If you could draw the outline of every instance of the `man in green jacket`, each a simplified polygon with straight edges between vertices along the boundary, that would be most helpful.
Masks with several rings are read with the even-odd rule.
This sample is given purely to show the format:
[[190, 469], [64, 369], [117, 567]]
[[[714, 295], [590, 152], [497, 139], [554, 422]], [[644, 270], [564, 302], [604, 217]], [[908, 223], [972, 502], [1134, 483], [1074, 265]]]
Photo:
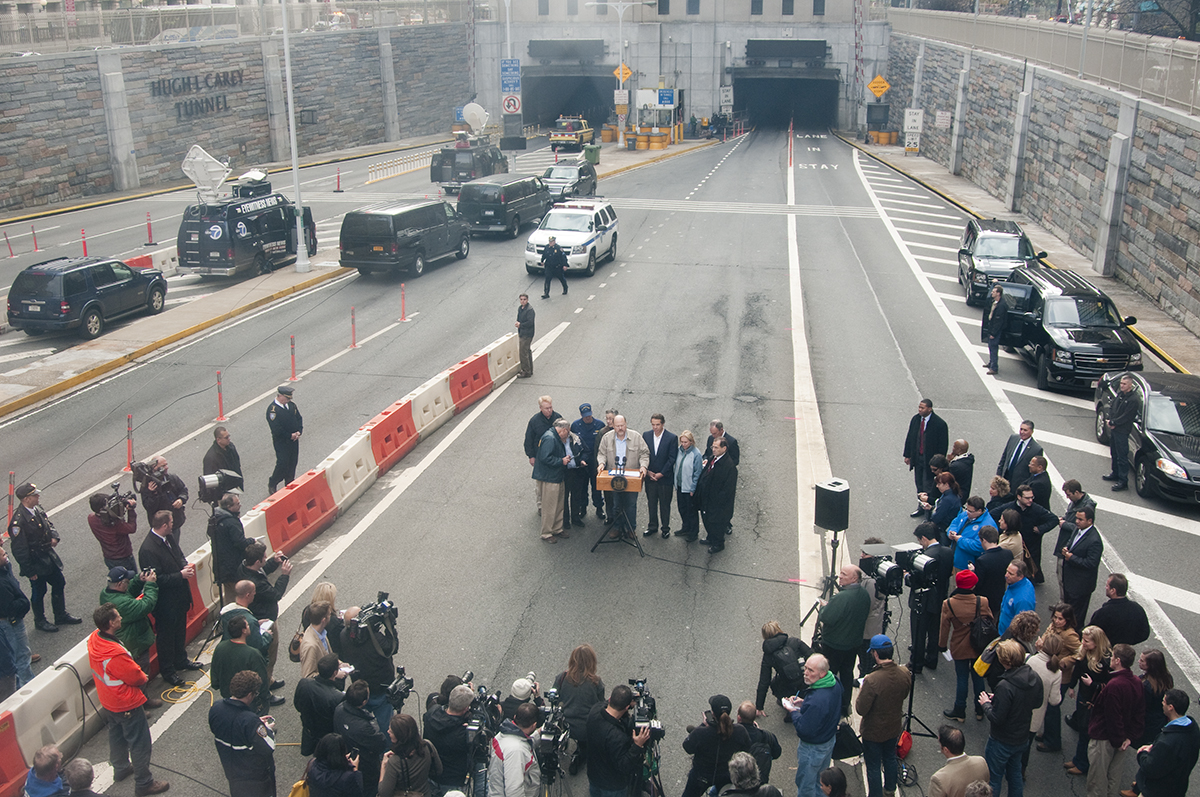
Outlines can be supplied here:
[[[223, 641], [230, 639], [229, 624], [234, 617], [243, 617], [249, 623], [249, 635], [246, 643], [261, 653], [264, 658], [268, 657], [274, 629], [265, 633], [261, 631], [260, 622], [249, 609], [256, 596], [256, 588], [253, 581], [243, 580], [236, 583], [234, 592], [235, 598], [234, 602], [222, 607], [220, 611], [220, 620]], [[280, 685], [273, 688], [282, 688]]]
[[[253, 706], [260, 715], [267, 713], [273, 701], [267, 678], [267, 666], [265, 657], [247, 644], [250, 624], [241, 616], [230, 619], [227, 628], [230, 638], [219, 643], [215, 648], [209, 672], [212, 687], [218, 691], [223, 698], [232, 697], [231, 683], [234, 676], [245, 670], [250, 670], [260, 675], [261, 685]], [[277, 698], [279, 704], [284, 702], [283, 698]]]
[[[121, 565], [110, 569], [106, 588], [100, 594], [100, 604], [111, 603], [116, 607], [121, 617], [121, 626], [116, 636], [142, 670], [149, 675], [149, 650], [156, 640], [149, 618], [157, 603], [158, 595], [157, 574], [151, 570], [143, 580], [133, 571]], [[156, 708], [163, 706], [161, 700], [147, 692], [145, 707]]]
[[870, 611], [871, 597], [861, 585], [862, 571], [854, 565], [846, 565], [839, 570], [838, 579], [839, 591], [819, 610], [820, 638], [820, 647], [829, 662], [829, 667], [843, 687], [842, 696], [842, 714], [848, 717], [852, 690], [854, 685], [853, 670], [866, 621]]

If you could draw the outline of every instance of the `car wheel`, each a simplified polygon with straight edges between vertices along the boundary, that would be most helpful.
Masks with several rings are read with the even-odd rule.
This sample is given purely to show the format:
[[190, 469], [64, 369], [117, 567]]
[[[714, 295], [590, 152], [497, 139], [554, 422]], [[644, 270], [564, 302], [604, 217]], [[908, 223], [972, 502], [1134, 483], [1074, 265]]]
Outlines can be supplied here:
[[1042, 390], [1046, 390], [1050, 389], [1048, 367], [1045, 353], [1043, 352], [1038, 355], [1037, 364], [1037, 387]]
[[418, 252], [410, 269], [410, 273], [415, 277], [419, 277], [424, 273], [425, 267], [423, 252]]
[[148, 309], [151, 314], [156, 314], [161, 313], [165, 306], [165, 290], [161, 287], [156, 286], [151, 291], [147, 303]]
[[1150, 477], [1149, 472], [1150, 465], [1147, 457], [1142, 456], [1137, 459], [1133, 466], [1134, 476], [1134, 483], [1137, 494], [1143, 498], [1149, 499], [1156, 496], [1156, 489]]
[[359, 274], [363, 276], [367, 276], [372, 273], [372, 269], [365, 267], [360, 266], [357, 270], [358, 270]]
[[964, 284], [962, 272], [961, 267], [956, 268], [956, 275], [957, 281], [960, 286]]
[[510, 224], [507, 232], [509, 237], [514, 239], [518, 236], [521, 223], [519, 215], [514, 215], [513, 219]]
[[80, 334], [84, 339], [95, 339], [104, 331], [104, 320], [102, 315], [99, 310], [93, 307], [85, 311], [81, 319]]
[[260, 253], [255, 257], [253, 267], [254, 273], [262, 275], [270, 274], [271, 272], [267, 259], [263, 253]]
[[469, 236], [464, 235], [460, 241], [459, 247], [456, 252], [456, 257], [461, 260], [467, 257], [470, 249]]
[[973, 298], [973, 292], [970, 284], [966, 284], [965, 289], [965, 302], [966, 306], [971, 307], [977, 306]]
[[44, 330], [38, 329], [27, 329], [23, 330], [27, 335], [36, 337], [42, 335], [44, 332]]
[[317, 241], [315, 232], [309, 236], [308, 243], [308, 256], [311, 257], [315, 255], [317, 250]]
[[590, 277], [594, 275], [597, 261], [595, 249], [592, 249], [590, 252], [585, 272], [586, 276]]
[[618, 236], [614, 232], [612, 239], [606, 258], [610, 262], [615, 263], [617, 252], [617, 240]]
[[1105, 422], [1103, 406], [1097, 408], [1096, 412], [1095, 427], [1095, 435], [1098, 442], [1102, 444], [1108, 444], [1110, 440], [1109, 435], [1109, 431]]

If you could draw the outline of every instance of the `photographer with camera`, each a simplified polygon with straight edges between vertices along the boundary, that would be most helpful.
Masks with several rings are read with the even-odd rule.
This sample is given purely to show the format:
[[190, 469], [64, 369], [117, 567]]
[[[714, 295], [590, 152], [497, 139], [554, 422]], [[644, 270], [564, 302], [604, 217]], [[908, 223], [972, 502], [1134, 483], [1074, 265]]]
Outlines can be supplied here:
[[501, 703], [501, 712], [504, 719], [513, 720], [517, 709], [525, 703], [530, 703], [539, 709], [545, 704], [539, 693], [539, 685], [536, 681], [534, 673], [530, 672], [526, 677], [517, 679], [513, 682], [510, 693]]
[[651, 729], [648, 724], [634, 730], [625, 721], [634, 703], [634, 692], [629, 686], [622, 684], [614, 688], [607, 702], [595, 705], [587, 718], [587, 770], [590, 797], [625, 797], [634, 776], [640, 773], [646, 746], [650, 741]]
[[[107, 586], [100, 594], [100, 604], [113, 604], [122, 618], [116, 635], [139, 667], [148, 674], [150, 669], [149, 651], [155, 640], [155, 634], [148, 617], [155, 609], [158, 598], [157, 574], [152, 570], [144, 571], [139, 578], [137, 573], [124, 567], [116, 566], [109, 570]], [[147, 691], [145, 707], [152, 709], [161, 707], [164, 703]]]
[[97, 493], [90, 496], [89, 503], [92, 513], [88, 515], [87, 520], [90, 529], [100, 545], [105, 566], [110, 569], [120, 566], [132, 571], [137, 570], [130, 537], [136, 533], [136, 499], [132, 493], [122, 495], [117, 492], [118, 485], [113, 484], [113, 495]]
[[[250, 580], [255, 586], [254, 596], [248, 608], [259, 621], [270, 620], [277, 625], [279, 610], [279, 601], [283, 597], [289, 582], [293, 563], [279, 550], [268, 560], [266, 556], [266, 546], [260, 542], [253, 542], [246, 546], [243, 562], [239, 569], [238, 580]], [[272, 690], [281, 688], [284, 684], [282, 680], [274, 680], [274, 669], [277, 659], [279, 639], [277, 628], [270, 638], [267, 654], [268, 672]], [[267, 576], [277, 569], [282, 573], [273, 584]]]
[[246, 546], [252, 541], [245, 536], [244, 526], [239, 516], [241, 507], [239, 495], [233, 493], [225, 493], [220, 499], [208, 522], [207, 533], [212, 545], [213, 576], [221, 591], [221, 604], [234, 601], [239, 568], [245, 556]]
[[[55, 550], [61, 537], [40, 505], [41, 492], [33, 483], [25, 483], [16, 489], [15, 494], [20, 503], [13, 512], [9, 529], [12, 555], [18, 563], [21, 575], [29, 579], [31, 586], [31, 601], [36, 629], [45, 632], [58, 632], [58, 625], [82, 623], [80, 619], [69, 614], [65, 606], [65, 581], [62, 561]], [[51, 591], [51, 601], [55, 619], [54, 625], [46, 621], [44, 599], [48, 586]]]
[[170, 511], [173, 518], [173, 528], [178, 539], [185, 520], [185, 505], [189, 498], [188, 489], [179, 477], [169, 472], [168, 461], [163, 457], [158, 457], [152, 461], [134, 463], [132, 467], [135, 483], [141, 493], [143, 506], [150, 521], [158, 511]]
[[731, 716], [732, 704], [728, 697], [718, 694], [709, 698], [710, 710], [705, 712], [702, 724], [690, 731], [682, 744], [683, 750], [694, 757], [682, 797], [699, 797], [713, 787], [719, 788], [729, 783], [728, 763], [735, 752], [750, 752], [751, 744], [748, 732], [744, 726], [734, 723]]
[[909, 595], [911, 650], [908, 667], [913, 676], [919, 675], [923, 668], [936, 669], [938, 661], [938, 639], [940, 628], [941, 607], [947, 597], [951, 571], [953, 567], [953, 552], [939, 542], [940, 530], [932, 521], [920, 523], [913, 532], [925, 555], [933, 559], [935, 563], [933, 583], [913, 584]]
[[537, 797], [541, 784], [541, 770], [535, 751], [532, 737], [540, 724], [541, 710], [531, 702], [525, 702], [516, 707], [513, 719], [507, 718], [502, 722], [499, 732], [491, 741], [492, 754], [488, 768], [488, 797]]
[[453, 688], [446, 705], [437, 704], [426, 713], [424, 719], [424, 737], [434, 745], [442, 762], [442, 772], [436, 779], [442, 791], [463, 790], [472, 767], [473, 753], [470, 736], [467, 730], [467, 717], [476, 695], [468, 684], [464, 683]]
[[388, 737], [381, 731], [367, 705], [369, 686], [364, 680], [355, 680], [347, 689], [343, 702], [334, 710], [335, 731], [341, 734], [352, 749], [357, 749], [359, 756], [359, 769], [363, 774], [363, 797], [375, 797], [379, 780], [383, 753], [390, 747]]
[[293, 706], [299, 712], [302, 726], [300, 753], [304, 756], [311, 755], [319, 742], [325, 735], [336, 732], [333, 719], [336, 708], [344, 700], [344, 694], [339, 684], [339, 672], [340, 662], [336, 654], [331, 653], [321, 657], [317, 664], [317, 671], [313, 677], [300, 679], [296, 686], [293, 699]]
[[398, 650], [398, 639], [395, 627], [398, 610], [387, 598], [387, 593], [379, 593], [379, 601], [364, 607], [351, 607], [345, 611], [340, 647], [342, 659], [355, 668], [351, 678], [364, 680], [369, 685], [370, 695], [367, 707], [374, 715], [380, 728], [388, 728], [395, 710], [388, 700], [388, 689], [397, 675], [393, 659]]

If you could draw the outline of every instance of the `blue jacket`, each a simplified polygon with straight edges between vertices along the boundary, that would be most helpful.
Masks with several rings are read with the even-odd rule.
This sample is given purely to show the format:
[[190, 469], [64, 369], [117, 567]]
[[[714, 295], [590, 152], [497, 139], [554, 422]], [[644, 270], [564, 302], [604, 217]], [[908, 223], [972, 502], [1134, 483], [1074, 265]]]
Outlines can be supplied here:
[[561, 483], [565, 481], [566, 468], [562, 460], [567, 454], [565, 446], [556, 429], [552, 426], [541, 437], [538, 442], [535, 455], [535, 462], [532, 474], [533, 480], [555, 483]]
[[607, 428], [605, 422], [593, 416], [591, 423], [587, 423], [581, 418], [571, 423], [570, 430], [580, 437], [583, 448], [583, 459], [589, 465], [594, 465], [595, 460], [594, 456], [596, 441], [596, 434]]
[[962, 507], [961, 501], [957, 495], [950, 491], [946, 491], [936, 498], [929, 520], [937, 526], [940, 532], [944, 532], [959, 513]]
[[970, 521], [964, 508], [949, 526], [948, 531], [961, 535], [959, 540], [954, 544], [954, 568], [958, 570], [965, 570], [983, 550], [979, 535], [981, 529], [988, 526], [996, 528], [996, 524], [989, 513], [985, 511], [974, 521]]
[[998, 623], [998, 632], [1003, 635], [1014, 617], [1022, 611], [1035, 610], [1036, 604], [1034, 586], [1029, 579], [1025, 578], [1013, 585], [1008, 586], [1002, 599], [1002, 607]]
[[835, 736], [841, 716], [841, 709], [843, 686], [835, 680], [831, 687], [816, 688], [809, 686], [802, 696], [803, 702], [798, 711], [791, 712], [790, 718], [800, 740], [805, 743], [818, 745], [826, 743]]
[[[674, 485], [677, 490], [688, 493], [694, 493], [698, 484], [700, 475], [702, 471], [702, 457], [697, 447], [694, 444], [686, 450], [680, 449], [674, 465]], [[689, 476], [685, 484], [684, 477], [684, 465], [690, 461], [691, 469]]]

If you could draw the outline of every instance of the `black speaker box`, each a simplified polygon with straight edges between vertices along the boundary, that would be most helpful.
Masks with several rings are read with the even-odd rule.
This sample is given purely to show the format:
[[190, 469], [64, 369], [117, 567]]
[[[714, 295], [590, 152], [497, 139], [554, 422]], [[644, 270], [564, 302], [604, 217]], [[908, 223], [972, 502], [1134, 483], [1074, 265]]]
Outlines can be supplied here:
[[834, 478], [815, 485], [815, 525], [823, 529], [831, 531], [845, 531], [848, 527], [849, 497], [849, 484], [844, 480]]

